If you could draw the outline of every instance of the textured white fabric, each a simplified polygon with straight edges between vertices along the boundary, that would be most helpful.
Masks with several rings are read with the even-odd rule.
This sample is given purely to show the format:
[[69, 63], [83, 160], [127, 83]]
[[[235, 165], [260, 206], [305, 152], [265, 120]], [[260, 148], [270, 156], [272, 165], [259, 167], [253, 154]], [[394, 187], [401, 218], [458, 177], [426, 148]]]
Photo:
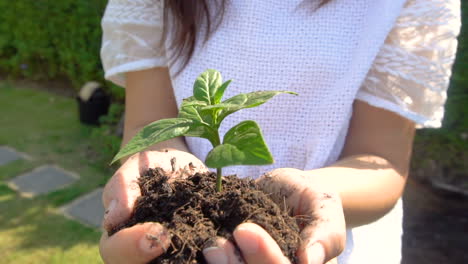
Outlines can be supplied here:
[[163, 25], [162, 1], [148, 0], [109, 0], [102, 22], [103, 34], [101, 52], [101, 56], [106, 78], [121, 86], [125, 86], [125, 72], [145, 69], [167, 65], [164, 51], [159, 44], [161, 40]]
[[[456, 43], [455, 36], [459, 29], [459, 1], [411, 0], [405, 6], [406, 0], [335, 0], [315, 11], [310, 11], [302, 0], [278, 0], [264, 1], [236, 0], [231, 2], [220, 27], [207, 43], [197, 43], [195, 53], [187, 67], [175, 78], [178, 64], [169, 67], [177, 103], [191, 95], [193, 82], [200, 73], [209, 68], [218, 69], [225, 78], [235, 79], [224, 95], [226, 99], [238, 93], [260, 90], [288, 90], [296, 92], [301, 96], [281, 95], [258, 108], [242, 110], [226, 118], [221, 128], [221, 134], [239, 122], [248, 119], [256, 120], [264, 132], [265, 138], [277, 162], [270, 166], [238, 166], [226, 168], [226, 172], [254, 178], [273, 168], [290, 167], [307, 170], [326, 166], [336, 161], [343, 147], [352, 111], [352, 103], [356, 98], [393, 111], [422, 125], [437, 125], [442, 117], [441, 112]], [[102, 56], [107, 78], [122, 85], [126, 71], [165, 65], [172, 52], [169, 37], [164, 49], [157, 49], [163, 21], [160, 1], [111, 0], [103, 19], [104, 34]], [[396, 263], [400, 260], [402, 210], [400, 202], [390, 213], [374, 223], [348, 231], [347, 249], [340, 257], [340, 263]], [[203, 159], [212, 147], [205, 139], [187, 138], [187, 144], [195, 155]], [[433, 11], [444, 16], [437, 16], [437, 23], [433, 22]], [[134, 8], [132, 12], [122, 11], [128, 6]], [[134, 12], [142, 12], [143, 19]]]
[[433, 0], [429, 1], [409, 0], [381, 49], [361, 89], [356, 97], [372, 105], [393, 111], [412, 120], [421, 126], [428, 127], [440, 127], [443, 116], [446, 97], [446, 92], [451, 74], [451, 68], [456, 52], [457, 44], [455, 40], [460, 28], [460, 0]]

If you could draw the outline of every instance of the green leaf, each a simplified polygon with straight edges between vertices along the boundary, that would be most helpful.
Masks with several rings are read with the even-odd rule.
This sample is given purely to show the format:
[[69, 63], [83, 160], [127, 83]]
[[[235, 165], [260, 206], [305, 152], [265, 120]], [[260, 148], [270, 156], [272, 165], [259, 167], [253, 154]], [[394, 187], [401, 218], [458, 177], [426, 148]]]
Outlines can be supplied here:
[[185, 99], [183, 99], [181, 107], [182, 108], [187, 106], [202, 107], [209, 105], [206, 102], [197, 100], [194, 96], [192, 96]]
[[226, 89], [228, 87], [232, 80], [229, 80], [224, 83], [216, 90], [214, 98], [214, 104], [218, 104], [220, 103]]
[[194, 96], [197, 100], [205, 102], [210, 105], [215, 104], [215, 96], [217, 89], [221, 86], [222, 80], [221, 74], [215, 70], [209, 69], [200, 75], [196, 80], [194, 84], [193, 91]]
[[183, 105], [179, 111], [178, 117], [181, 118], [189, 119], [195, 122], [209, 126], [211, 119], [211, 115], [208, 113], [203, 113], [199, 110], [201, 109], [195, 105], [187, 104], [188, 105]]
[[228, 131], [224, 137], [223, 144], [216, 147], [208, 153], [205, 163], [209, 167], [214, 168], [218, 168], [235, 165], [263, 165], [270, 164], [274, 162], [273, 158], [265, 142], [259, 127], [257, 123], [253, 121], [243, 121]]
[[191, 119], [198, 122], [203, 123], [207, 125], [211, 125], [216, 110], [209, 109], [207, 110], [202, 110], [204, 106], [205, 107], [208, 106], [205, 102], [199, 101], [192, 96], [184, 100], [181, 106], [178, 117]]
[[202, 111], [210, 110], [215, 109], [220, 110], [218, 114], [217, 120], [217, 124], [220, 124], [223, 119], [227, 116], [233, 113], [242, 109], [248, 108], [252, 108], [260, 105], [266, 102], [275, 96], [284, 93], [296, 95], [298, 94], [293, 92], [287, 91], [258, 91], [245, 94], [240, 94], [230, 98], [219, 104], [209, 106], [201, 107]]
[[216, 131], [210, 126], [211, 120], [211, 114], [201, 114], [196, 106], [190, 105], [185, 105], [179, 112], [179, 118], [183, 118], [192, 120], [193, 122], [189, 130], [185, 134], [185, 136], [192, 137], [199, 137], [208, 139], [213, 145], [217, 145], [219, 140], [216, 135]]
[[199, 137], [208, 139], [214, 146], [220, 144], [215, 130], [211, 127], [213, 116], [213, 111], [216, 110], [202, 111], [200, 110], [200, 106], [205, 106], [206, 103], [199, 101], [197, 101], [194, 97], [190, 97], [182, 103], [181, 109], [180, 109], [178, 117], [192, 120], [193, 124], [191, 125], [189, 131], [184, 135], [191, 137]]
[[111, 164], [120, 159], [127, 156], [134, 154], [160, 142], [183, 135], [188, 132], [193, 122], [192, 120], [183, 118], [171, 118], [169, 119], [162, 119], [154, 122], [146, 126], [123, 147], [117, 154], [112, 161]]

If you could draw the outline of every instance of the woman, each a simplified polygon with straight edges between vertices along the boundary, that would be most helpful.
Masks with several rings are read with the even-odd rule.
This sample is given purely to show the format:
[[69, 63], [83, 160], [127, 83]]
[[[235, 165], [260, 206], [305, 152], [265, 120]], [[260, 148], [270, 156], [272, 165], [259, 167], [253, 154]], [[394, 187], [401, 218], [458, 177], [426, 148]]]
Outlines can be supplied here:
[[[415, 126], [440, 127], [443, 114], [443, 106], [456, 48], [456, 39], [460, 25], [460, 8], [458, 0], [406, 0], [252, 1], [205, 1], [110, 0], [103, 19], [102, 59], [107, 78], [126, 88], [126, 110], [124, 144], [146, 124], [164, 118], [175, 117], [182, 100], [191, 95], [193, 79], [206, 69], [213, 68], [237, 82], [227, 90], [226, 98], [238, 93], [259, 90], [287, 90], [299, 93], [299, 97], [279, 97], [254, 111], [245, 110], [224, 120], [225, 126], [230, 127], [245, 119], [257, 120], [277, 162], [272, 167], [227, 167], [226, 173], [255, 177], [264, 190], [283, 202], [280, 193], [289, 193], [285, 200], [297, 215], [312, 215], [317, 220], [302, 228], [303, 243], [297, 253], [301, 263], [324, 263], [331, 261], [342, 263], [396, 263], [400, 262], [402, 208], [400, 199], [407, 177]], [[181, 168], [192, 162], [198, 170], [206, 170], [202, 162], [210, 147], [208, 142], [194, 138], [178, 138], [158, 145], [127, 159], [105, 187], [103, 200], [106, 211], [104, 226], [108, 229], [128, 218], [139, 191], [135, 183], [140, 171], [157, 166], [170, 170], [170, 159], [176, 157]], [[162, 254], [169, 244], [169, 236], [158, 223], [146, 223], [122, 230], [109, 238], [104, 232], [100, 245], [101, 255], [106, 263], [145, 263]], [[276, 244], [264, 230], [255, 224], [242, 224], [233, 233], [243, 259], [237, 259], [233, 244], [220, 237], [217, 244], [204, 250], [205, 259], [210, 263], [288, 263]]]

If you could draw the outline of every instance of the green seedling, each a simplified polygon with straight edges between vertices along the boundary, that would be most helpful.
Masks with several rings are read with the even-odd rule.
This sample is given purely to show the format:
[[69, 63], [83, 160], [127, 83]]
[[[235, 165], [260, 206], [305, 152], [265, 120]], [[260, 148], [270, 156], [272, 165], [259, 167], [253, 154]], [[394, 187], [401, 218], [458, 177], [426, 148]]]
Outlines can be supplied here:
[[256, 107], [266, 102], [273, 97], [281, 93], [296, 94], [288, 91], [260, 91], [237, 95], [221, 102], [224, 93], [231, 81], [222, 82], [221, 74], [215, 70], [207, 70], [196, 79], [193, 89], [193, 96], [183, 100], [179, 113], [177, 118], [161, 119], [146, 126], [120, 150], [114, 158], [112, 163], [122, 158], [141, 151], [157, 143], [180, 136], [197, 137], [204, 138], [210, 141], [213, 147], [206, 157], [205, 164], [211, 168], [216, 168], [217, 172], [216, 191], [222, 191], [222, 168], [227, 166], [240, 165], [266, 165], [275, 162], [265, 142], [258, 124], [250, 120], [241, 122], [225, 133], [222, 143], [219, 134], [219, 128], [223, 120], [229, 115], [242, 109]]

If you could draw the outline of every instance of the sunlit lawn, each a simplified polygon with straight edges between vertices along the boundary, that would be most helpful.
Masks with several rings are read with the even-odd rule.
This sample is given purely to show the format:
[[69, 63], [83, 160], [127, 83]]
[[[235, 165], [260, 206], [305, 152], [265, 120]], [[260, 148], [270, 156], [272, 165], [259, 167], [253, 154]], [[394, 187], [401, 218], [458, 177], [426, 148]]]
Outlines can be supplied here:
[[[20, 160], [0, 167], [0, 263], [100, 263], [97, 245], [100, 234], [99, 230], [92, 229], [68, 219], [57, 213], [57, 208], [79, 196], [93, 190], [106, 182], [113, 171], [106, 165], [110, 159], [96, 152], [92, 145], [100, 143], [90, 137], [91, 129], [82, 125], [78, 121], [76, 102], [70, 98], [66, 98], [35, 90], [14, 88], [2, 82], [0, 88], [0, 145], [8, 145], [30, 156], [32, 160]], [[80, 175], [80, 181], [64, 189], [32, 199], [22, 198], [6, 186], [6, 180], [44, 164], [56, 164]]]
[[19, 198], [17, 194], [9, 189], [2, 183], [0, 187], [0, 253], [1, 263], [100, 263], [99, 254], [97, 247], [97, 242], [99, 238], [99, 232], [67, 219], [53, 211], [57, 210], [45, 199], [27, 199]]

